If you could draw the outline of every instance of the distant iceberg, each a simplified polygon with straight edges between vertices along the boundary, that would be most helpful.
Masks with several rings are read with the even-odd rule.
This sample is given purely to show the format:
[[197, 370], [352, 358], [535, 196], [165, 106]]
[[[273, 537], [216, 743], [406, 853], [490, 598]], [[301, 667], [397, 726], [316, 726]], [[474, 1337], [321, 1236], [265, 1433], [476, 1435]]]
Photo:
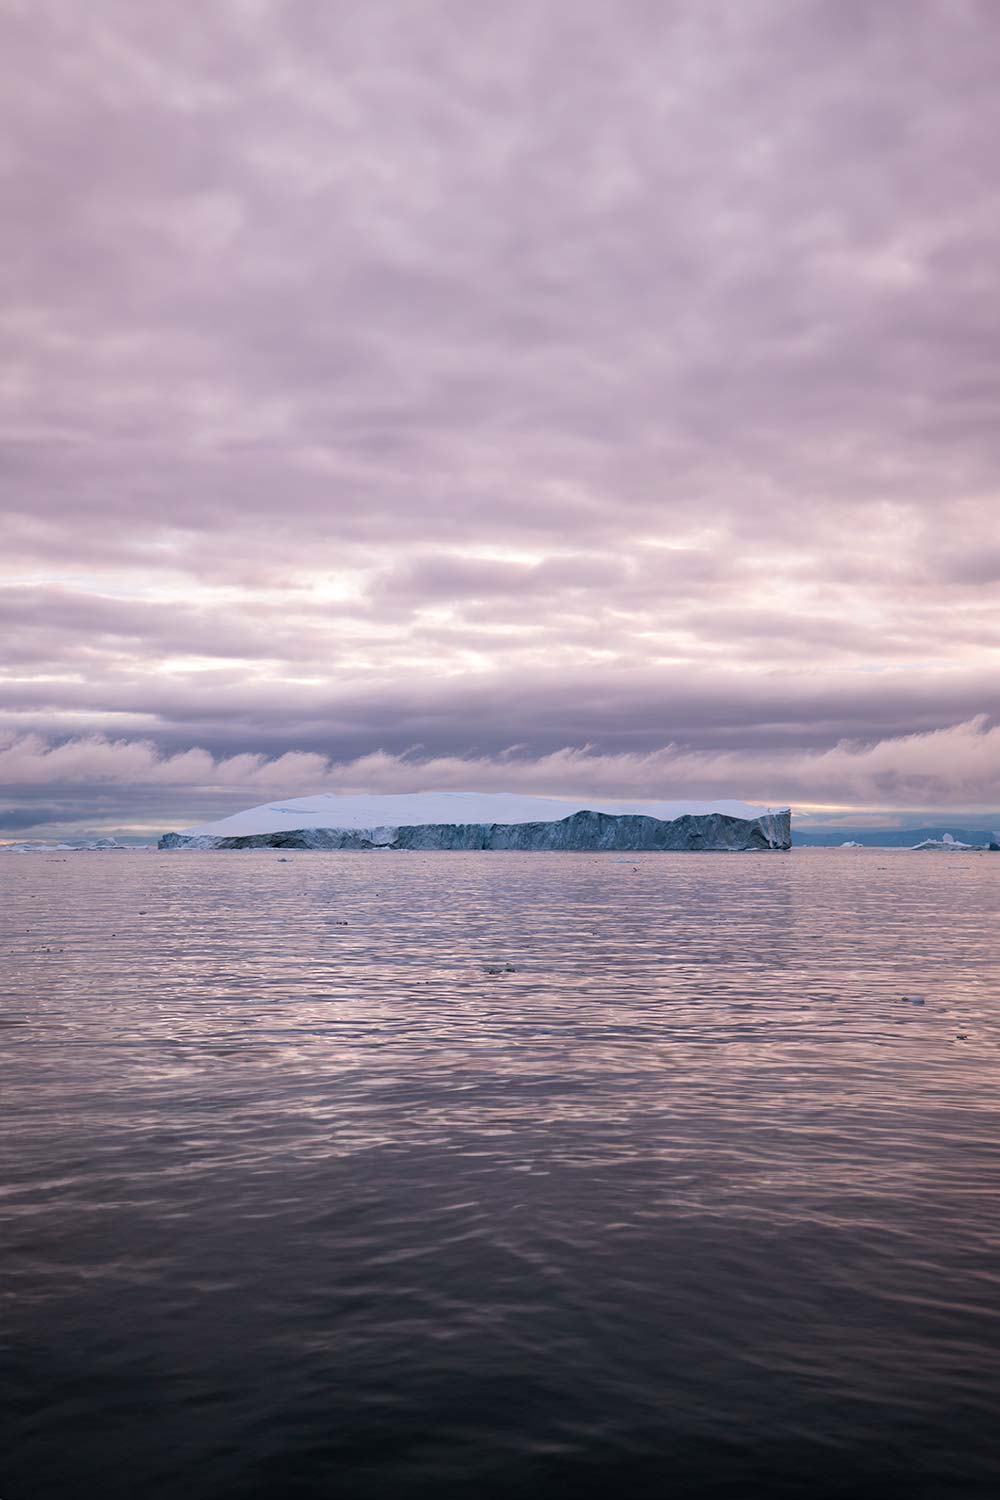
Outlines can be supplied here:
[[791, 845], [790, 810], [764, 810], [741, 803], [575, 803], [567, 799], [530, 798], [513, 794], [429, 793], [372, 797], [328, 795], [266, 804], [216, 822], [161, 836], [160, 849], [230, 850], [256, 848], [426, 850], [608, 850], [626, 852], [661, 850], [747, 851], [788, 849]]
[[54, 843], [32, 840], [20, 841], [0, 845], [0, 852], [19, 854], [44, 854], [68, 852], [131, 852], [136, 848], [143, 848], [148, 846], [129, 846], [123, 845], [113, 838], [103, 837], [74, 843], [66, 842]]
[[950, 833], [945, 833], [941, 839], [928, 838], [911, 847], [915, 851], [928, 851], [928, 850], [953, 852], [958, 851], [966, 851], [983, 847], [957, 841]]

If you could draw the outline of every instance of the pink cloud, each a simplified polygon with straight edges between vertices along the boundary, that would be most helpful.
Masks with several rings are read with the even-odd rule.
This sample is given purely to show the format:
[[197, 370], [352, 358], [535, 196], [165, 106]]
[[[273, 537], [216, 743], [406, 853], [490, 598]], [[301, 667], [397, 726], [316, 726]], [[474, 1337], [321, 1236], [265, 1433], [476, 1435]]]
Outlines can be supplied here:
[[313, 753], [288, 752], [276, 757], [243, 754], [216, 758], [200, 748], [164, 756], [149, 742], [87, 737], [52, 746], [39, 736], [10, 737], [0, 748], [0, 783], [18, 783], [26, 788], [118, 786], [152, 790], [171, 789], [179, 814], [195, 795], [203, 807], [216, 796], [228, 806], [239, 796], [252, 801], [325, 790], [402, 792], [429, 789], [519, 790], [571, 796], [592, 794], [604, 797], [736, 797], [755, 802], [865, 808], [984, 809], [1000, 804], [1000, 729], [981, 717], [940, 730], [890, 738], [867, 744], [845, 741], [826, 751], [694, 752], [673, 744], [645, 753], [600, 754], [589, 747], [567, 747], [539, 757], [514, 753], [492, 757], [397, 755], [379, 751], [339, 763]]

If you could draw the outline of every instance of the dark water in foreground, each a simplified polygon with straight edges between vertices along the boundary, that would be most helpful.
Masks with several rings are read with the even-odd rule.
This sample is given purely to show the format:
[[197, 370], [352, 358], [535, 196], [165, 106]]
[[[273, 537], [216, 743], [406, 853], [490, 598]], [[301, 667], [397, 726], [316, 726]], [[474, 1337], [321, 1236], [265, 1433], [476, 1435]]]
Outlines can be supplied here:
[[1000, 1493], [1000, 857], [812, 850], [787, 855], [299, 854], [157, 854], [0, 857], [0, 1051], [5, 1157], [3, 1360], [9, 1372], [2, 1500], [307, 1497], [994, 1496]]

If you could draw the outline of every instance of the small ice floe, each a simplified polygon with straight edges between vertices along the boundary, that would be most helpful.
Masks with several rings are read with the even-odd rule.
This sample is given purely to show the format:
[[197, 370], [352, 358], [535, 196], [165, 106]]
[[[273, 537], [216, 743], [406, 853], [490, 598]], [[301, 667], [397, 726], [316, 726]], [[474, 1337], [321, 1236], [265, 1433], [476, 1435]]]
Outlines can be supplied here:
[[927, 851], [931, 850], [951, 852], [972, 850], [976, 846], [956, 840], [950, 833], [945, 833], [940, 840], [929, 838], [911, 847], [915, 851]]
[[839, 847], [845, 849], [858, 849], [864, 847], [859, 841], [844, 841]]
[[923, 1006], [925, 1003], [925, 997], [922, 995], [905, 995], [900, 997], [900, 1002], [917, 1006]]
[[483, 972], [488, 975], [495, 976], [507, 973], [516, 972], [515, 966], [509, 964], [501, 966], [484, 966]]

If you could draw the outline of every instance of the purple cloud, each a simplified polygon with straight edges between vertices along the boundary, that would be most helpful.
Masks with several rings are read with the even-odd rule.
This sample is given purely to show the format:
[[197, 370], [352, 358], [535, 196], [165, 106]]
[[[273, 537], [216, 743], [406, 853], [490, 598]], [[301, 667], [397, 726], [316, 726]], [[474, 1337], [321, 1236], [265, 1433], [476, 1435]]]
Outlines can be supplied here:
[[[589, 743], [606, 758], [683, 746], [691, 796], [716, 787], [710, 757], [733, 752], [731, 795], [751, 796], [761, 764], [786, 767], [781, 800], [833, 795], [871, 799], [874, 785], [819, 772], [840, 741], [910, 743], [950, 756], [952, 726], [1000, 710], [996, 614], [1000, 581], [1000, 371], [999, 22], [990, 0], [915, 0], [904, 9], [831, 0], [522, 3], [331, 6], [319, 0], [225, 0], [196, 12], [168, 0], [8, 5], [0, 93], [0, 264], [3, 268], [0, 478], [5, 542], [0, 564], [0, 732], [57, 742], [94, 734], [152, 742], [165, 757], [200, 746], [216, 757], [301, 751], [340, 763], [421, 743], [429, 759], [493, 758], [521, 743], [529, 764]], [[952, 806], [945, 759], [935, 795]]]

